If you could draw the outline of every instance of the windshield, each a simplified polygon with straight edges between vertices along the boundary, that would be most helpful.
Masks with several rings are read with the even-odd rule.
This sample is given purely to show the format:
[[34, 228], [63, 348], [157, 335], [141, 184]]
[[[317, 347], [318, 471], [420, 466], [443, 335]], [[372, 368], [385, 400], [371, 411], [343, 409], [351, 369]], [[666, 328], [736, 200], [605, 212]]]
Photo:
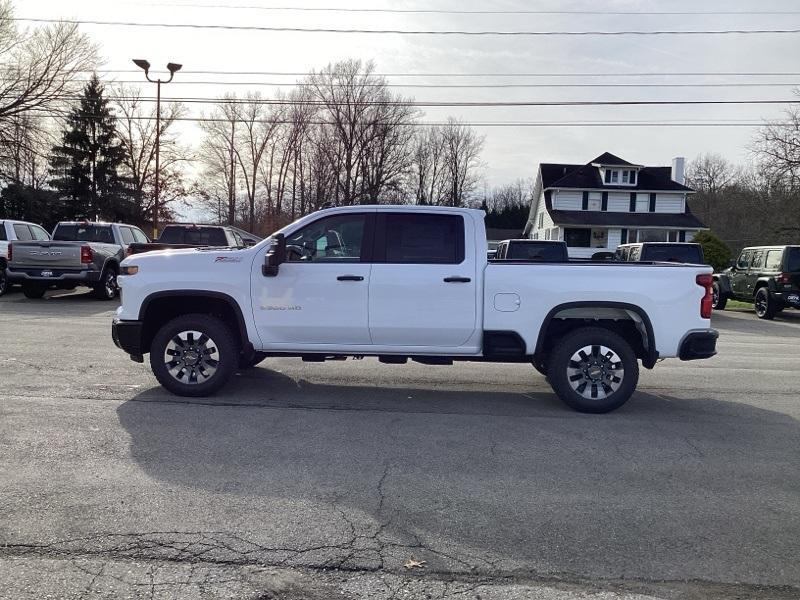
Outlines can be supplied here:
[[114, 243], [113, 233], [110, 225], [80, 224], [58, 224], [54, 232], [53, 240], [58, 241], [77, 241], [107, 243]]
[[704, 263], [702, 252], [700, 247], [696, 245], [666, 245], [658, 245], [646, 246], [642, 260], [649, 261], [700, 264]]
[[794, 247], [787, 250], [788, 254], [787, 259], [787, 272], [800, 272], [800, 247]]

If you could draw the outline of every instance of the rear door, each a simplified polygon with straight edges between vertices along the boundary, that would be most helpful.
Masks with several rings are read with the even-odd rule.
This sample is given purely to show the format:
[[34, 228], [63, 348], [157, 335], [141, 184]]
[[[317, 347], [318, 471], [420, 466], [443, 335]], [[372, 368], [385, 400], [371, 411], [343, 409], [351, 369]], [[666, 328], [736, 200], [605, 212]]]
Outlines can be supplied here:
[[764, 268], [767, 251], [765, 250], [755, 250], [753, 254], [745, 280], [745, 288], [744, 293], [750, 297], [754, 296], [755, 288], [757, 282]]
[[478, 283], [474, 223], [460, 214], [403, 212], [378, 213], [375, 247], [375, 256], [369, 288], [369, 330], [374, 345], [393, 347], [459, 348], [466, 345], [477, 329], [477, 287]]

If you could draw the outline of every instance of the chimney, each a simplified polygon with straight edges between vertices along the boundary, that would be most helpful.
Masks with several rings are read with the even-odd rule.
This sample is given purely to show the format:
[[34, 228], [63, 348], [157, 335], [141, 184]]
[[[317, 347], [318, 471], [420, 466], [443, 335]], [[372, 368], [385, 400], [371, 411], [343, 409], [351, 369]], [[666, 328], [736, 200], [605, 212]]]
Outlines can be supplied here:
[[672, 160], [671, 176], [672, 180], [680, 184], [685, 184], [685, 157], [677, 157]]

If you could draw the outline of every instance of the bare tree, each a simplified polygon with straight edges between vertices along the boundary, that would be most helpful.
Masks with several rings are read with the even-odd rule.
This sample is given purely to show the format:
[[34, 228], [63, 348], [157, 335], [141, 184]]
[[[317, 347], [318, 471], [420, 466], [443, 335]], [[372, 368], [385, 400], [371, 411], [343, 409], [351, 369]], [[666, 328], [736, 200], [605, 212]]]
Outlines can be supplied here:
[[52, 147], [58, 140], [46, 119], [33, 113], [22, 113], [6, 118], [4, 134], [4, 143], [0, 145], [0, 180], [9, 183], [14, 183], [28, 186], [39, 189], [48, 179], [48, 158]]
[[[785, 111], [783, 120], [768, 123], [760, 129], [754, 140], [753, 149], [760, 167], [778, 183], [794, 188], [800, 187], [800, 106], [795, 105]], [[800, 97], [800, 89], [795, 92]]]
[[442, 128], [446, 161], [445, 165], [448, 179], [448, 187], [447, 204], [451, 206], [464, 206], [478, 183], [478, 171], [481, 166], [480, 157], [483, 148], [484, 140], [483, 136], [478, 136], [472, 128], [451, 117]]
[[218, 214], [218, 221], [235, 224], [237, 214], [237, 194], [236, 183], [237, 161], [235, 152], [236, 146], [235, 133], [239, 116], [235, 96], [227, 95], [219, 101], [209, 115], [202, 115], [208, 119], [200, 122], [200, 126], [204, 133], [204, 137], [198, 152], [198, 157], [202, 166], [200, 180], [194, 187], [194, 193], [204, 200], [209, 207]]
[[95, 67], [97, 60], [95, 47], [74, 23], [59, 23], [27, 30], [18, 29], [13, 19], [13, 10], [9, 0], [1, 0], [0, 5], [0, 135], [7, 135], [10, 118], [31, 111], [48, 111], [61, 109], [70, 95], [78, 93], [82, 85], [77, 76]]
[[[117, 110], [117, 133], [125, 149], [125, 175], [130, 178], [138, 205], [139, 219], [144, 221], [153, 209], [155, 193], [155, 151], [157, 134], [155, 110], [142, 99], [140, 88], [120, 87], [112, 98]], [[193, 159], [188, 149], [179, 143], [174, 127], [177, 120], [187, 112], [182, 104], [169, 102], [162, 107], [160, 141], [159, 187], [160, 191], [159, 216], [167, 220], [172, 218], [171, 204], [187, 195], [185, 179], [185, 167]]]

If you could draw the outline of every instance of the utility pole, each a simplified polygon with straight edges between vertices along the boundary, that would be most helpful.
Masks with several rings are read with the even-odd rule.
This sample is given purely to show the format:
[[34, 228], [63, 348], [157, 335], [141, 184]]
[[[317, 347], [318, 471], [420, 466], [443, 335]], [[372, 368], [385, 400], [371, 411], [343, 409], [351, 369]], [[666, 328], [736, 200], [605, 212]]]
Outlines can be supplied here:
[[231, 119], [231, 133], [229, 149], [229, 187], [228, 216], [228, 225], [234, 225], [235, 217], [235, 174], [234, 151], [235, 119]]
[[175, 73], [181, 69], [183, 65], [169, 62], [167, 68], [170, 74], [169, 79], [163, 81], [161, 78], [151, 79], [149, 75], [150, 64], [147, 60], [141, 59], [133, 59], [134, 64], [144, 70], [147, 81], [157, 84], [156, 123], [155, 156], [154, 200], [153, 213], [153, 233], [152, 238], [157, 240], [158, 234], [159, 206], [160, 180], [160, 141], [161, 129], [160, 118], [161, 114], [160, 109], [161, 87], [162, 83], [166, 84], [171, 82]]

